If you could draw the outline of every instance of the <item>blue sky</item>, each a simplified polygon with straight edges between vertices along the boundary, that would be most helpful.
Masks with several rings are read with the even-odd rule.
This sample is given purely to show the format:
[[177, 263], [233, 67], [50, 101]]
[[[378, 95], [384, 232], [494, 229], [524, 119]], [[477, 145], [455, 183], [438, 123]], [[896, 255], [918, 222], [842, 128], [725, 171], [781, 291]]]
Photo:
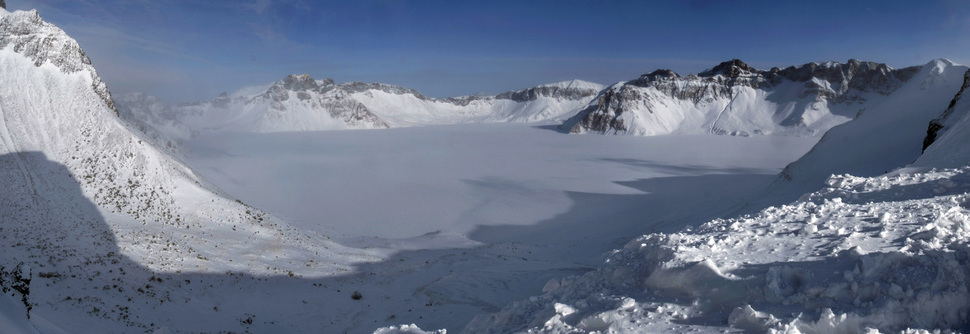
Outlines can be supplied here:
[[330, 77], [339, 82], [356, 81], [381, 82], [411, 87], [433, 97], [494, 93], [575, 78], [607, 84], [632, 79], [658, 68], [670, 68], [682, 74], [698, 72], [735, 57], [759, 68], [795, 65], [816, 61], [858, 59], [884, 62], [895, 67], [923, 64], [937, 57], [970, 64], [970, 5], [962, 1], [576, 1], [360, 1], [248, 0], [231, 1], [67, 0], [7, 0], [8, 10], [36, 8], [45, 19], [58, 25], [79, 41], [114, 94], [140, 90], [172, 102], [208, 100], [222, 92], [276, 81], [288, 74], [307, 73], [318, 79]]

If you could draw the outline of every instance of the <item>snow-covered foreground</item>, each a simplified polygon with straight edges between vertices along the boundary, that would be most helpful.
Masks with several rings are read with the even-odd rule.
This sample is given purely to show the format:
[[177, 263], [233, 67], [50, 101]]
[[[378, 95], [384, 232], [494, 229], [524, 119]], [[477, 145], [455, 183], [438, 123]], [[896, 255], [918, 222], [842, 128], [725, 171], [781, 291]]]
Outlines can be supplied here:
[[559, 333], [606, 331], [617, 333], [668, 332], [720, 332], [726, 329], [794, 333], [858, 333], [873, 329], [892, 332], [910, 329], [960, 328], [965, 323], [970, 300], [968, 291], [970, 220], [970, 168], [938, 170], [903, 169], [884, 176], [865, 178], [843, 175], [830, 178], [825, 189], [807, 195], [793, 203], [766, 208], [760, 212], [731, 219], [715, 219], [699, 227], [675, 233], [649, 234], [631, 241], [622, 249], [612, 252], [603, 268], [579, 277], [567, 278], [549, 288], [549, 293], [511, 304], [500, 312], [478, 318], [466, 329], [471, 332], [507, 333], [516, 331]]
[[[550, 280], [586, 272], [601, 264], [603, 252], [623, 246], [633, 236], [656, 231], [677, 231], [687, 222], [703, 222], [728, 212], [750, 192], [771, 181], [783, 166], [806, 152], [818, 138], [691, 136], [633, 137], [568, 135], [529, 125], [500, 124], [443, 126], [389, 130], [207, 136], [188, 143], [187, 163], [230, 194], [283, 218], [298, 228], [324, 232], [345, 245], [368, 248], [386, 260], [359, 266], [355, 274], [333, 279], [308, 279], [304, 281], [327, 286], [329, 291], [343, 291], [322, 310], [341, 309], [339, 315], [323, 312], [309, 322], [337, 331], [366, 332], [376, 327], [413, 322], [422, 327], [460, 330], [477, 314], [497, 311], [510, 302], [540, 293]], [[362, 301], [350, 300], [353, 289], [362, 292]], [[283, 287], [262, 287], [279, 291]]]

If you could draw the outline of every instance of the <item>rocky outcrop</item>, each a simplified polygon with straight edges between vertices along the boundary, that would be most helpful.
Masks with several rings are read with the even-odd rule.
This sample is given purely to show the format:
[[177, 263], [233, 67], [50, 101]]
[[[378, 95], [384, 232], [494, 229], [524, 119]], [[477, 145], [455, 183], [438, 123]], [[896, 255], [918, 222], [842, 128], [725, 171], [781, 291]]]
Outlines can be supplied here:
[[[939, 117], [932, 120], [929, 123], [926, 136], [923, 141], [922, 151], [925, 152], [928, 147], [933, 144], [947, 126], [955, 119], [960, 117], [954, 116], [959, 108], [956, 108], [964, 93], [970, 86], [970, 69], [965, 73], [962, 87], [950, 102], [947, 109]], [[961, 110], [966, 114], [967, 110]]]
[[86, 70], [90, 75], [92, 87], [106, 104], [117, 114], [111, 95], [92, 65], [92, 63], [75, 40], [71, 38], [61, 29], [44, 21], [36, 10], [29, 11], [17, 11], [0, 17], [0, 49], [13, 45], [13, 50], [31, 60], [39, 67], [47, 62], [55, 66], [62, 72], [70, 74]]
[[378, 90], [386, 93], [398, 95], [410, 94], [423, 101], [431, 100], [416, 90], [410, 88], [386, 84], [380, 83], [351, 82], [338, 85], [339, 89], [349, 94], [362, 92], [370, 90]]
[[5, 0], [0, 0], [0, 8], [6, 9], [6, 7]]
[[497, 99], [506, 99], [518, 102], [534, 101], [541, 97], [557, 98], [571, 100], [578, 100], [587, 99], [592, 97], [599, 93], [599, 90], [591, 88], [583, 88], [563, 87], [548, 85], [546, 86], [540, 86], [518, 91], [511, 91], [500, 94], [495, 97]]

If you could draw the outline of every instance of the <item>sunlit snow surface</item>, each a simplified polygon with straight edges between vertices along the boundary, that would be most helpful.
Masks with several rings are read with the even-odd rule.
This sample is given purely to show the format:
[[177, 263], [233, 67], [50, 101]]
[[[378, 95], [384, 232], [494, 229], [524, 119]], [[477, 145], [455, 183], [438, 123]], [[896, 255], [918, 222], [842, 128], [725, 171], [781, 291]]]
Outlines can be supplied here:
[[[357, 237], [408, 238], [434, 232], [473, 233], [485, 226], [531, 226], [544, 222], [549, 232], [577, 234], [555, 224], [565, 215], [589, 215], [589, 210], [614, 218], [622, 211], [616, 224], [629, 224], [650, 215], [668, 214], [651, 208], [649, 202], [633, 203], [626, 198], [681, 197], [723, 198], [768, 180], [778, 169], [806, 151], [818, 138], [777, 137], [751, 138], [700, 135], [642, 138], [581, 135], [566, 135], [540, 127], [517, 124], [479, 124], [368, 131], [315, 132], [272, 134], [228, 134], [203, 136], [190, 142], [187, 157], [191, 165], [223, 189], [246, 202], [269, 211], [302, 228], [318, 230], [346, 242]], [[624, 232], [644, 231], [644, 226], [624, 226]], [[585, 207], [579, 202], [605, 202], [601, 207]], [[608, 229], [609, 222], [596, 222], [597, 229]], [[687, 194], [690, 189], [705, 189], [707, 193]], [[667, 186], [673, 179], [684, 184]], [[585, 212], [574, 212], [581, 206]]]
[[359, 275], [325, 281], [331, 289], [359, 289], [367, 304], [354, 302], [346, 295], [334, 302], [345, 314], [319, 316], [335, 330], [351, 328], [356, 332], [405, 322], [457, 332], [477, 314], [494, 312], [510, 302], [540, 293], [551, 279], [583, 273], [601, 264], [604, 252], [623, 246], [633, 236], [651, 232], [680, 230], [685, 222], [697, 223], [712, 219], [730, 210], [749, 193], [771, 181], [783, 166], [806, 152], [818, 138], [693, 136], [635, 137], [567, 135], [541, 127], [518, 124], [460, 125], [381, 130], [271, 134], [229, 134], [199, 137], [187, 145], [187, 163], [232, 195], [281, 217], [297, 227], [326, 233], [342, 244], [370, 249], [387, 257], [384, 262], [361, 266]]
[[876, 330], [891, 332], [910, 329], [951, 328], [965, 323], [970, 299], [967, 289], [970, 228], [970, 168], [903, 172], [872, 178], [862, 178], [845, 175], [831, 177], [826, 188], [786, 205], [766, 208], [758, 213], [730, 219], [716, 219], [693, 229], [667, 234], [649, 234], [634, 240], [610, 255], [603, 268], [582, 276], [551, 283], [550, 293], [512, 304], [496, 314], [479, 317], [467, 329], [472, 332], [535, 332], [564, 333], [600, 331], [619, 333], [664, 332], [712, 332], [729, 329], [794, 333], [854, 333]]

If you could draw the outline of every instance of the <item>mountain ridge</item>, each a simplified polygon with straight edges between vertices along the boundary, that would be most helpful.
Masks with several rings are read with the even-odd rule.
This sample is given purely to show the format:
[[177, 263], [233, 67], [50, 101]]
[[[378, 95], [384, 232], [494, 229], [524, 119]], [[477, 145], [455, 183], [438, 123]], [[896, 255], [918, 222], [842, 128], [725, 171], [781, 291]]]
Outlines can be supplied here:
[[838, 62], [812, 63], [780, 69], [758, 70], [737, 59], [733, 59], [697, 74], [682, 76], [671, 70], [661, 69], [643, 75], [636, 79], [612, 85], [585, 109], [560, 127], [572, 133], [588, 133], [651, 135], [674, 133], [706, 133], [750, 136], [777, 133], [819, 134], [831, 127], [853, 118], [855, 113], [864, 107], [852, 107], [890, 94], [915, 73], [917, 66], [897, 70], [883, 64], [852, 59], [843, 64]]
[[243, 88], [232, 94], [224, 93], [209, 101], [169, 105], [141, 93], [126, 94], [118, 99], [122, 106], [122, 117], [140, 128], [170, 129], [168, 135], [177, 139], [162, 139], [161, 142], [172, 142], [208, 131], [265, 132], [365, 129], [460, 123], [505, 122], [542, 122], [563, 118], [586, 103], [586, 99], [600, 92], [603, 85], [580, 80], [562, 81], [519, 90], [513, 90], [490, 96], [468, 96], [444, 98], [430, 98], [411, 88], [380, 83], [351, 82], [336, 84], [332, 78], [316, 80], [306, 74], [293, 74], [268, 85]]

